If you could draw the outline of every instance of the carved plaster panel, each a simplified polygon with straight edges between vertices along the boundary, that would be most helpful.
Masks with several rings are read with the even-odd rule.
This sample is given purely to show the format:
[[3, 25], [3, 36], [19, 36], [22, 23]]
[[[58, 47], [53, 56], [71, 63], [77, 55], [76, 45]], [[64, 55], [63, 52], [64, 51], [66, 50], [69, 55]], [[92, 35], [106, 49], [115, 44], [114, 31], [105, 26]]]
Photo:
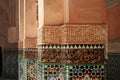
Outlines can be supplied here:
[[107, 42], [107, 30], [105, 25], [67, 25], [69, 26], [64, 26], [65, 30], [64, 28], [64, 36], [63, 34], [64, 38], [63, 40], [66, 40], [62, 42], [64, 43], [75, 44], [99, 44], [97, 43], [102, 44], [103, 44]]
[[25, 41], [24, 45], [25, 44], [24, 48], [36, 48], [37, 43], [37, 39], [35, 38], [27, 38], [26, 37]]
[[[46, 26], [42, 27], [40, 31], [38, 31], [39, 36], [38, 39], [39, 37], [38, 41], [39, 43], [37, 44], [59, 44], [63, 43], [72, 44], [106, 44], [107, 42], [107, 30], [106, 25], [102, 25], [102, 24], [100, 25], [71, 25], [55, 26]], [[40, 32], [41, 30], [42, 32], [42, 33]]]

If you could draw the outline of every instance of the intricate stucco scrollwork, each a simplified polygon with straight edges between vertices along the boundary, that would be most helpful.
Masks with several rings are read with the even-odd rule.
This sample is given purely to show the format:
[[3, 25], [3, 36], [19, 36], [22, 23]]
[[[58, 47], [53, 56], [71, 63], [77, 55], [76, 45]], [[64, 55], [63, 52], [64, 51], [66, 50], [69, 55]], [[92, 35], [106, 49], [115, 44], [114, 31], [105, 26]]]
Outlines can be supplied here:
[[104, 58], [104, 49], [84, 49], [80, 50], [78, 49], [75, 49], [71, 50], [64, 50], [63, 54], [64, 52], [64, 56], [63, 63], [93, 63], [102, 62]]
[[39, 46], [40, 50], [39, 48], [40, 52], [39, 51], [38, 56], [40, 53], [40, 61], [45, 62], [56, 62], [71, 63], [94, 63], [103, 62], [104, 58], [104, 54], [105, 48], [104, 50], [105, 46], [102, 44], [73, 44], [67, 45], [69, 44], [56, 45], [52, 45], [54, 44], [50, 45], [44, 44]]
[[26, 42], [22, 44], [25, 44], [25, 48], [36, 48], [37, 43], [37, 39], [35, 38], [26, 38], [25, 41]]
[[[46, 44], [59, 44], [63, 43], [74, 44], [105, 44], [107, 41], [107, 30], [106, 25], [102, 25], [103, 24], [99, 25], [72, 25], [56, 26], [45, 26], [43, 27], [38, 31], [39, 33], [38, 37], [40, 37], [38, 40], [39, 43], [38, 44], [42, 43], [43, 45], [43, 43]], [[41, 30], [42, 32], [42, 33], [40, 32]], [[41, 37], [39, 36], [43, 36]]]
[[[65, 30], [64, 28], [64, 32], [65, 32], [63, 36], [64, 36], [65, 43], [67, 43], [72, 44], [70, 43], [75, 44], [99, 44], [97, 43], [101, 44], [99, 43], [103, 44], [106, 43], [107, 39], [107, 31], [105, 30], [107, 30], [105, 25], [77, 25], [73, 26], [71, 25], [67, 25], [69, 26], [64, 26]], [[64, 44], [64, 41], [63, 42]]]

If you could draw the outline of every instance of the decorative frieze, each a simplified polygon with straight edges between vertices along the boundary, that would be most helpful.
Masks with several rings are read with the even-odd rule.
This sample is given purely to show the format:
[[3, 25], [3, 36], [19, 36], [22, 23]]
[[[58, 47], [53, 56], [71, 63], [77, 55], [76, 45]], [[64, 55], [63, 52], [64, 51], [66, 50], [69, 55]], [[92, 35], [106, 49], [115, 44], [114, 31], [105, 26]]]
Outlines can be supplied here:
[[26, 48], [22, 49], [24, 50], [24, 57], [27, 58], [37, 58], [38, 56], [38, 49], [36, 48]]
[[64, 63], [68, 63], [66, 64], [70, 63], [68, 64], [75, 63], [73, 64], [78, 63], [76, 64], [80, 63], [78, 64], [83, 63], [102, 63], [104, 60], [104, 49], [66, 49], [68, 50], [63, 50], [63, 52], [62, 52], [64, 56], [63, 58], [65, 58], [61, 61]]
[[62, 45], [58, 44], [41, 44], [43, 45], [39, 45], [38, 53], [39, 57], [39, 61], [44, 62], [55, 62], [70, 63], [98, 63], [98, 62], [102, 63], [105, 57], [104, 58], [105, 49], [105, 45], [103, 44], [60, 44]]
[[38, 49], [41, 49], [39, 50], [44, 49], [104, 49], [105, 47], [105, 45], [103, 44], [40, 44], [42, 45], [38, 45]]
[[37, 58], [38, 56], [38, 51], [27, 51], [23, 52], [25, 53], [25, 58]]
[[64, 55], [62, 55], [62, 53], [60, 49], [50, 49], [52, 50], [47, 49], [46, 50], [42, 50], [40, 54], [41, 54], [41, 59], [40, 57], [42, 63], [43, 62], [61, 62], [62, 58], [63, 60]]
[[[106, 44], [107, 42], [107, 30], [106, 25], [65, 25], [63, 29], [61, 29], [65, 31], [63, 31], [64, 33], [62, 43], [75, 44]], [[63, 41], [64, 40], [66, 41]]]
[[[41, 36], [43, 36], [39, 39], [38, 40], [39, 43], [37, 44], [64, 44], [62, 43], [66, 44], [64, 43], [71, 44], [106, 44], [107, 42], [107, 29], [105, 24], [100, 24], [102, 25], [71, 25], [55, 26], [45, 26], [41, 27], [40, 31], [43, 31], [42, 32], [42, 33], [40, 32], [40, 33], [38, 37]], [[38, 32], [39, 34], [39, 31]]]

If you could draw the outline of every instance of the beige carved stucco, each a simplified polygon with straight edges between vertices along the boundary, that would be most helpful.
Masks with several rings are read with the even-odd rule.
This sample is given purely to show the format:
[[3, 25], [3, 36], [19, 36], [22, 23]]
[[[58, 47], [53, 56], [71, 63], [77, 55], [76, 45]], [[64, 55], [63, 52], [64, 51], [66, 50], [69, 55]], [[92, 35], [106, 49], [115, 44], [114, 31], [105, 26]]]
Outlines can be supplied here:
[[26, 38], [23, 43], [23, 47], [26, 48], [36, 48], [37, 43], [37, 39], [35, 38]]
[[107, 41], [107, 30], [106, 25], [101, 25], [103, 24], [99, 25], [70, 25], [64, 26], [65, 30], [64, 28], [64, 36], [63, 34], [65, 42], [64, 40], [63, 43], [78, 44], [99, 44], [97, 43], [101, 44], [105, 44]]
[[44, 44], [59, 44], [63, 43], [74, 44], [105, 44], [107, 41], [107, 29], [106, 25], [102, 25], [103, 24], [99, 25], [71, 25], [55, 26], [45, 26], [41, 28], [42, 32], [43, 33], [39, 32], [37, 33], [42, 33], [38, 35], [39, 37], [38, 42], [39, 42], [38, 44], [42, 43], [42, 44], [46, 43]]

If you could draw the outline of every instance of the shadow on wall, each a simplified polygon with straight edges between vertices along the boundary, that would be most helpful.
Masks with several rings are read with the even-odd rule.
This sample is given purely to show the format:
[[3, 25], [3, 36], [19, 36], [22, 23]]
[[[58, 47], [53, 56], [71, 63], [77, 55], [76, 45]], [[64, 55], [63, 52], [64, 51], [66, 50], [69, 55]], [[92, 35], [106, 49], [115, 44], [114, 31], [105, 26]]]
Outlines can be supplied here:
[[107, 76], [106, 74], [107, 79], [105, 80], [120, 80], [120, 62], [119, 64], [120, 60], [120, 53], [109, 53], [108, 56], [107, 65], [106, 66]]
[[0, 45], [0, 78], [2, 75], [2, 49]]
[[3, 78], [16, 79], [17, 80], [18, 78], [18, 50], [16, 49], [6, 49], [4, 50], [3, 59], [3, 75], [2, 73]]

